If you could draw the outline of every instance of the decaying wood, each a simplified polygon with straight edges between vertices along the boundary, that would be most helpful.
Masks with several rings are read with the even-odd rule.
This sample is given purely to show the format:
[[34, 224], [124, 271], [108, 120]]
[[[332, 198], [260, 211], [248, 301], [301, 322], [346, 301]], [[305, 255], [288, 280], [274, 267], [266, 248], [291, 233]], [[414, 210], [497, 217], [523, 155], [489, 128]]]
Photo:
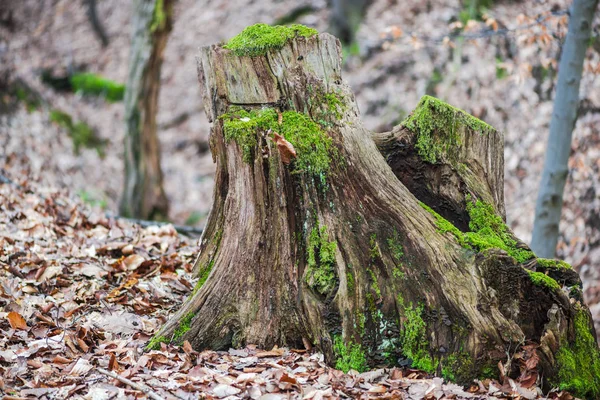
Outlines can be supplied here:
[[[339, 346], [333, 346], [341, 337], [347, 346], [359, 346], [371, 367], [412, 352], [413, 362], [431, 360], [430, 371], [438, 373], [459, 361], [466, 371], [457, 379], [477, 378], [483, 366], [495, 366], [523, 343], [539, 343], [540, 373], [549, 380], [556, 376], [555, 352], [573, 336], [573, 317], [579, 311], [590, 314], [574, 295], [535, 284], [527, 271], [537, 266], [535, 258], [522, 265], [501, 249], [478, 252], [460, 246], [453, 234], [441, 231], [435, 218], [418, 201], [429, 205], [466, 233], [470, 220], [466, 209], [467, 195], [490, 204], [504, 218], [502, 136], [496, 133], [481, 137], [466, 129], [459, 130], [462, 146], [434, 164], [421, 161], [413, 150], [415, 134], [401, 125], [389, 133], [373, 135], [362, 125], [353, 94], [341, 78], [340, 43], [328, 33], [309, 38], [297, 37], [279, 50], [255, 57], [240, 57], [219, 46], [202, 48], [198, 68], [205, 109], [212, 126], [210, 144], [216, 167], [214, 202], [203, 236], [195, 270], [202, 277], [196, 291], [156, 337], [176, 341], [188, 340], [196, 349], [220, 349], [251, 343], [267, 349], [274, 345], [302, 348], [307, 344], [324, 352], [330, 362], [341, 356]], [[296, 158], [286, 165], [275, 144], [259, 132], [253, 158], [247, 162], [238, 143], [225, 138], [223, 117], [235, 106], [254, 110], [272, 106], [280, 113], [293, 109], [323, 123], [326, 134], [333, 139], [337, 154], [324, 177], [294, 170]], [[321, 263], [325, 246], [331, 253], [331, 285], [316, 286], [310, 263]], [[330, 93], [341, 99], [340, 113], [322, 114], [328, 109], [315, 93]], [[557, 280], [576, 289], [581, 282], [575, 273], [550, 271]], [[416, 332], [417, 342], [408, 343], [408, 331]]]

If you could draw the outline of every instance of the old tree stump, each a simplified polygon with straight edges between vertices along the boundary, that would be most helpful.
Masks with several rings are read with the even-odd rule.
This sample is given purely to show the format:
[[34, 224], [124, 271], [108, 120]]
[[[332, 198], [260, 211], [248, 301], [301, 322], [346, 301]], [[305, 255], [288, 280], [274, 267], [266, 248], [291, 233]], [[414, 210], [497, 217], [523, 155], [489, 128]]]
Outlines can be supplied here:
[[580, 278], [566, 263], [536, 258], [526, 245], [515, 238], [504, 222], [502, 134], [480, 120], [427, 95], [407, 119], [390, 133], [373, 134], [363, 127], [353, 94], [341, 77], [340, 43], [332, 36], [301, 26], [275, 27], [260, 24], [249, 27], [227, 44], [202, 48], [197, 64], [205, 109], [212, 126], [210, 145], [217, 172], [214, 201], [194, 269], [200, 279], [192, 295], [152, 340], [150, 347], [187, 340], [197, 349], [225, 349], [252, 343], [266, 349], [274, 345], [320, 349], [337, 368], [361, 370], [383, 364], [411, 363], [415, 367], [463, 383], [475, 378], [498, 375], [498, 362], [506, 363], [514, 355], [507, 374], [537, 376], [547, 388], [559, 386], [590, 397], [600, 394], [600, 359], [589, 311], [583, 304]]

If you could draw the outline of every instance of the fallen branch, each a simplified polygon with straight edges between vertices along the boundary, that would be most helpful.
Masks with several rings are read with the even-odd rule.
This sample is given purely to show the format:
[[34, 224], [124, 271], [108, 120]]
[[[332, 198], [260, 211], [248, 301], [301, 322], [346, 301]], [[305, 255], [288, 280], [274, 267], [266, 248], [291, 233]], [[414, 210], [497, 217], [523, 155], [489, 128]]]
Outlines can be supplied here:
[[157, 400], [166, 400], [155, 392], [149, 387], [142, 384], [139, 384], [121, 376], [114, 372], [110, 371], [97, 367], [96, 368], [97, 371], [102, 374], [117, 380], [133, 388], [142, 392], [152, 399]]
[[129, 221], [130, 222], [141, 226], [142, 227], [146, 228], [150, 226], [159, 226], [172, 225], [177, 232], [181, 234], [190, 235], [200, 236], [203, 232], [203, 228], [199, 228], [190, 226], [175, 225], [169, 222], [155, 221], [146, 220], [130, 218], [111, 214], [106, 212], [106, 217], [116, 219]]

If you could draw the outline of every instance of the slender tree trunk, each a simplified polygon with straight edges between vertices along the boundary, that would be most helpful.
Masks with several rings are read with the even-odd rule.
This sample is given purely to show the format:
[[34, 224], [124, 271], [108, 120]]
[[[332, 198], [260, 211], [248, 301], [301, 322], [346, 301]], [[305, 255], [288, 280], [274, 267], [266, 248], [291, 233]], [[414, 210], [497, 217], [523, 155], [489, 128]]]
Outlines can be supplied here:
[[[577, 273], [550, 260], [538, 261], [524, 244], [518, 242], [503, 222], [503, 136], [488, 125], [427, 95], [404, 123], [389, 133], [371, 135], [362, 125], [352, 91], [341, 80], [340, 43], [329, 34], [293, 38], [280, 49], [252, 57], [240, 56], [218, 45], [201, 49], [198, 66], [204, 106], [212, 126], [210, 144], [216, 167], [214, 201], [195, 266], [200, 280], [191, 296], [148, 345], [188, 340], [197, 349], [220, 349], [252, 343], [265, 348], [275, 345], [319, 348], [338, 369], [360, 369], [405, 359], [414, 366], [462, 382], [488, 374], [524, 343], [532, 344], [540, 361], [536, 366], [546, 381], [569, 387], [559, 349], [570, 349], [582, 334], [586, 339], [586, 353], [595, 358], [582, 368], [592, 375], [598, 351], [587, 308], [581, 302], [581, 283]], [[507, 373], [519, 376], [517, 361]]]
[[330, 30], [332, 34], [340, 39], [344, 45], [352, 45], [355, 41], [355, 34], [359, 27], [370, 0], [332, 0], [329, 20]]
[[146, 219], [164, 219], [168, 214], [168, 201], [163, 188], [163, 178], [160, 162], [160, 146], [157, 135], [156, 115], [158, 111], [158, 101], [160, 86], [160, 76], [163, 54], [172, 25], [172, 0], [137, 0], [133, 2], [134, 16], [132, 22], [132, 38], [129, 73], [125, 96], [125, 116], [126, 124], [125, 147], [125, 185], [119, 211], [125, 216]]
[[534, 226], [531, 247], [540, 257], [554, 257], [558, 240], [559, 226], [563, 201], [563, 194], [568, 172], [568, 161], [571, 149], [572, 132], [575, 126], [579, 101], [579, 91], [584, 59], [590, 38], [593, 18], [598, 4], [598, 0], [574, 0], [570, 10], [570, 17], [566, 39], [563, 48], [559, 66], [557, 87], [544, 166], [536, 206]]

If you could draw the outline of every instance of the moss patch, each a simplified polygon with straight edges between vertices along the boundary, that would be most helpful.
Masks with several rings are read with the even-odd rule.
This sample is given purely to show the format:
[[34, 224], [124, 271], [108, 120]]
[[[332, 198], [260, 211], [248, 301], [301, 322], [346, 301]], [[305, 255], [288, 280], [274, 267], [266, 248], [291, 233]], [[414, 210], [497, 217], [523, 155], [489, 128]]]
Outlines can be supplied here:
[[559, 290], [561, 287], [558, 282], [549, 276], [543, 273], [526, 270], [531, 280], [535, 285], [540, 286], [546, 287], [552, 290]]
[[432, 374], [437, 369], [438, 361], [434, 360], [429, 351], [429, 341], [427, 337], [426, 324], [421, 316], [425, 308], [421, 303], [415, 308], [412, 303], [405, 305], [403, 297], [399, 294], [397, 300], [402, 310], [404, 319], [400, 335], [400, 342], [402, 349], [402, 353], [407, 357], [412, 360], [413, 367]]
[[318, 34], [316, 30], [302, 25], [296, 24], [289, 26], [271, 26], [263, 23], [259, 23], [246, 28], [240, 33], [228, 41], [223, 47], [232, 51], [239, 56], [257, 56], [266, 54], [269, 50], [276, 50], [281, 48], [290, 40], [298, 36], [309, 37]]
[[347, 346], [340, 334], [334, 337], [333, 350], [336, 357], [336, 369], [340, 370], [346, 373], [350, 370], [354, 370], [360, 372], [365, 372], [368, 368], [366, 357], [361, 345], [350, 341]]
[[125, 86], [95, 74], [89, 73], [76, 73], [69, 78], [74, 91], [87, 95], [104, 96], [108, 102], [115, 102], [123, 100], [125, 88]]
[[459, 131], [460, 127], [465, 126], [484, 135], [496, 131], [491, 126], [459, 109], [452, 106], [432, 96], [425, 95], [421, 99], [415, 110], [401, 123], [406, 127], [418, 135], [415, 146], [420, 157], [430, 163], [434, 163], [451, 149], [461, 144]]
[[169, 343], [169, 339], [167, 337], [163, 336], [154, 336], [149, 342], [146, 347], [146, 350], [160, 350], [161, 346], [159, 345], [162, 343], [168, 344]]
[[184, 316], [184, 317], [180, 322], [178, 328], [175, 330], [172, 342], [176, 344], [182, 344], [182, 339], [184, 334], [191, 329], [191, 322], [195, 314], [191, 312]]
[[442, 375], [447, 381], [462, 383], [467, 383], [472, 379], [474, 366], [473, 358], [466, 352], [459, 352], [450, 355], [443, 360]]
[[395, 261], [399, 264], [404, 254], [404, 250], [402, 245], [400, 236], [396, 230], [394, 230], [393, 235], [387, 239], [388, 246]]
[[468, 249], [474, 249], [480, 252], [487, 249], [496, 248], [504, 250], [511, 256], [521, 263], [535, 257], [535, 254], [531, 251], [517, 247], [517, 242], [509, 232], [508, 228], [503, 222], [501, 217], [494, 212], [493, 206], [479, 200], [474, 203], [467, 197], [467, 211], [470, 217], [469, 227], [470, 232], [464, 233], [421, 201], [420, 204], [423, 208], [434, 216], [440, 233], [449, 232], [454, 235], [461, 246]]
[[308, 242], [307, 253], [307, 262], [308, 266], [306, 274], [306, 281], [309, 286], [321, 294], [325, 295], [335, 288], [336, 282], [336, 276], [334, 268], [335, 264], [335, 253], [337, 249], [337, 245], [335, 241], [330, 241], [326, 230], [326, 226], [316, 227], [311, 231]]
[[567, 390], [579, 397], [596, 398], [600, 398], [600, 353], [597, 343], [590, 331], [589, 317], [584, 310], [578, 310], [574, 318], [575, 338], [570, 344], [561, 346], [556, 355], [556, 359], [558, 368], [558, 384], [562, 390]]
[[219, 118], [223, 119], [224, 134], [226, 141], [235, 140], [241, 148], [244, 161], [249, 163], [253, 162], [258, 141], [258, 132], [266, 132], [270, 129], [280, 134], [293, 145], [297, 153], [297, 157], [293, 165], [294, 172], [305, 172], [316, 175], [326, 174], [329, 170], [333, 157], [337, 156], [337, 151], [333, 145], [333, 141], [308, 115], [292, 111], [286, 111], [282, 113], [282, 125], [278, 124], [278, 112], [272, 108], [248, 111], [237, 108]]
[[563, 261], [559, 260], [540, 258], [538, 258], [537, 261], [538, 265], [545, 268], [554, 269], [558, 268], [567, 269], [572, 269], [571, 265]]
[[50, 121], [55, 123], [63, 128], [67, 131], [73, 142], [74, 150], [75, 154], [80, 154], [81, 147], [95, 149], [102, 159], [105, 155], [105, 151], [104, 151], [107, 141], [100, 138], [90, 126], [83, 122], [73, 122], [72, 117], [68, 114], [56, 109], [50, 111]]
[[164, 29], [166, 25], [167, 15], [166, 11], [164, 7], [164, 0], [155, 0], [155, 5], [153, 13], [153, 17], [150, 28], [150, 31], [153, 32]]

